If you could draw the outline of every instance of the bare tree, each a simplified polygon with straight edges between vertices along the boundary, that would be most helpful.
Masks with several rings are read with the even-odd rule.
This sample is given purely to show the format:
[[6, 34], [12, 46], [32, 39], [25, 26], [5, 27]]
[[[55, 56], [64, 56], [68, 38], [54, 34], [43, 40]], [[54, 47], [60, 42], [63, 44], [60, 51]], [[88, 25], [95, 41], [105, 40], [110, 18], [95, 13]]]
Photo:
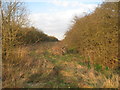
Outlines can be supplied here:
[[26, 25], [27, 23], [27, 15], [26, 11], [27, 12], [25, 7], [25, 3], [17, 1], [12, 2], [12, 0], [11, 2], [10, 0], [6, 2], [4, 1], [0, 3], [2, 4], [1, 7], [2, 23], [2, 44], [3, 50], [2, 48], [3, 52], [3, 56], [4, 54], [6, 58], [8, 56], [11, 51], [13, 47], [19, 43], [16, 38], [19, 38], [17, 37], [17, 33], [20, 29], [20, 27], [22, 27]]

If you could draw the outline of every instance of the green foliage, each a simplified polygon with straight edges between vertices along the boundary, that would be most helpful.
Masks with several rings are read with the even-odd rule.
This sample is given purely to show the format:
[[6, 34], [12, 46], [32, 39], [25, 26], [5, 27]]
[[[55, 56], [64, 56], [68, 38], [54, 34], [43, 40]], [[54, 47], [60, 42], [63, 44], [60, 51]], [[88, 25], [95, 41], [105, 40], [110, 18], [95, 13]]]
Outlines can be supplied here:
[[101, 71], [102, 69], [102, 65], [98, 64], [94, 64], [96, 65], [94, 66], [96, 71]]
[[75, 48], [69, 48], [67, 51], [67, 53], [71, 54], [69, 53], [73, 54], [77, 54], [78, 52], [79, 51]]
[[105, 70], [109, 70], [109, 67], [106, 67]]

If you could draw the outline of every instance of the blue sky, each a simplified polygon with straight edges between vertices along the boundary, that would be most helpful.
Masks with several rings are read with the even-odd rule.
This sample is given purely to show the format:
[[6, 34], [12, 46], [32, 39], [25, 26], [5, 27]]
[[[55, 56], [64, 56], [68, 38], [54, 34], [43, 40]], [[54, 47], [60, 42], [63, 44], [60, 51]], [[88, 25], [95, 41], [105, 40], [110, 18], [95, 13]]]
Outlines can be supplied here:
[[71, 22], [75, 16], [77, 16], [81, 17], [85, 15], [85, 13], [88, 13], [94, 11], [94, 10], [97, 6], [97, 5], [102, 3], [102, 0], [31, 0], [33, 1], [29, 2], [26, 3], [27, 7], [30, 11], [29, 20], [30, 18], [31, 24], [32, 25], [36, 27], [36, 28], [40, 29], [47, 34], [50, 35], [54, 36], [61, 40], [62, 38], [63, 40], [64, 36], [65, 33], [71, 25]]
[[[42, 12], [40, 13], [45, 12], [50, 13], [50, 8], [53, 9], [58, 8], [56, 9], [63, 10], [67, 9], [65, 10], [73, 8], [71, 7], [67, 7], [65, 8], [61, 5], [62, 6], [58, 5], [53, 4], [55, 3], [51, 3], [44, 1], [39, 2], [41, 1], [37, 2], [27, 2], [28, 8], [28, 10], [29, 8], [32, 13], [35, 13]], [[85, 1], [79, 0], [63, 0], [61, 1], [66, 1], [71, 2], [75, 1], [86, 4], [86, 5], [89, 4], [87, 5], [92, 4], [100, 4], [102, 0], [100, 0], [96, 1], [98, 0], [94, 1], [95, 0], [91, 1], [87, 0], [88, 1], [84, 0]]]

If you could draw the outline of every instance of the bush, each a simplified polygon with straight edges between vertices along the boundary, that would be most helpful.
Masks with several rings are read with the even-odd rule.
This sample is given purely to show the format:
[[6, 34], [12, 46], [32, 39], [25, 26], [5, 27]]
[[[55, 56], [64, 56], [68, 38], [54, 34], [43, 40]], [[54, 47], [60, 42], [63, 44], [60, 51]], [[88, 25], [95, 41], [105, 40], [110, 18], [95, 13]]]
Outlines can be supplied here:
[[[67, 46], [71, 49], [73, 47], [77, 47], [77, 50], [79, 50], [80, 54], [84, 55], [86, 57], [90, 57], [90, 60], [95, 63], [101, 64], [107, 66], [111, 68], [114, 68], [118, 66], [118, 56], [117, 58], [118, 52], [118, 28], [117, 30], [118, 24], [118, 3], [112, 2], [114, 3], [112, 3], [107, 2], [102, 4], [98, 7], [96, 9], [93, 13], [87, 15], [81, 18], [78, 18], [78, 17], [73, 20], [75, 21], [74, 25], [71, 26], [70, 30], [66, 32], [64, 41]], [[73, 52], [73, 50], [70, 50], [70, 52]], [[117, 61], [114, 61], [115, 60]]]
[[79, 51], [75, 48], [69, 48], [67, 51], [68, 54], [77, 54], [78, 52]]
[[40, 42], [51, 41], [58, 41], [58, 39], [52, 36], [49, 36], [41, 31], [33, 27], [28, 27], [24, 28], [20, 28], [22, 29], [18, 32], [17, 37], [19, 37], [21, 38], [18, 38], [18, 42], [21, 42], [23, 44], [32, 44]]

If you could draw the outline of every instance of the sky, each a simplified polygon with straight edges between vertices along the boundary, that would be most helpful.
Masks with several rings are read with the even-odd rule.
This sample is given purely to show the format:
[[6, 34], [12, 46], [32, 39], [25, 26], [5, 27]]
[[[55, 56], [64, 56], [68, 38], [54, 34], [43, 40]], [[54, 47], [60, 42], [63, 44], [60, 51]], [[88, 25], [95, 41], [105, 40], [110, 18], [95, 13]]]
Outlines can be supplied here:
[[102, 0], [32, 0], [31, 2], [27, 2], [26, 4], [28, 9], [30, 13], [29, 15], [29, 19], [31, 23], [30, 24], [35, 27], [41, 30], [45, 33], [51, 36], [55, 36], [56, 37], [60, 40], [62, 40], [64, 37], [65, 32], [69, 30], [69, 29], [72, 24], [72, 22], [75, 16], [82, 17], [86, 14], [89, 13], [93, 12], [98, 5], [102, 3]]

